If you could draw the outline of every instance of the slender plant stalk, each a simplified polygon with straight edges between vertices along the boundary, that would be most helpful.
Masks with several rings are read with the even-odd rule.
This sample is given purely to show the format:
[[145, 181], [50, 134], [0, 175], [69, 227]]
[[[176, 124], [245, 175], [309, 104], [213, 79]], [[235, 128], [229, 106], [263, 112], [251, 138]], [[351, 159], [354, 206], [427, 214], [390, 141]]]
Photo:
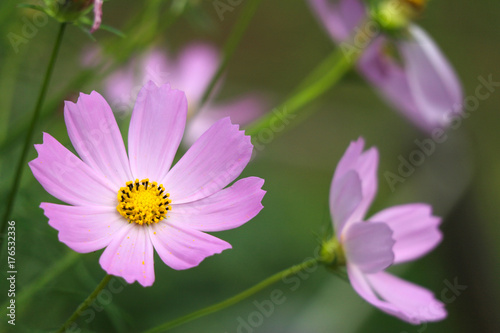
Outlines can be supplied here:
[[321, 259], [317, 258], [313, 258], [293, 266], [271, 276], [252, 287], [238, 294], [223, 301], [204, 308], [160, 325], [142, 333], [154, 333], [163, 332], [191, 321], [193, 320], [221, 310], [237, 303], [249, 297], [275, 283], [280, 281], [285, 278], [296, 274], [319, 263]]
[[[293, 118], [304, 106], [313, 101], [324, 93], [337, 83], [348, 71], [352, 69], [363, 52], [370, 44], [371, 40], [367, 40], [362, 47], [358, 47], [355, 42], [358, 36], [354, 35], [350, 40], [349, 48], [343, 48], [339, 47], [313, 70], [296, 88], [289, 98], [288, 98], [276, 108], [280, 112], [269, 112], [246, 128], [245, 133], [255, 138], [262, 130], [272, 128], [273, 124], [279, 123], [283, 123], [283, 119], [289, 117]], [[368, 28], [369, 22], [365, 22], [357, 32], [366, 36], [365, 32]]]
[[222, 74], [226, 68], [229, 61], [236, 49], [242, 37], [253, 17], [261, 1], [262, 0], [249, 0], [243, 10], [226, 43], [224, 47], [222, 60], [216, 72], [203, 94], [199, 105], [198, 110], [206, 103]]
[[301, 109], [324, 93], [339, 81], [354, 65], [360, 53], [353, 53], [348, 56], [343, 53], [338, 47], [336, 50], [314, 69], [311, 73], [298, 87], [294, 93], [276, 108], [279, 112], [269, 112], [246, 128], [246, 134], [254, 137], [259, 134], [262, 130], [270, 128], [275, 123], [282, 123], [284, 118], [296, 115]]
[[12, 211], [26, 161], [27, 156], [32, 140], [35, 127], [46, 96], [47, 91], [62, 41], [66, 25], [66, 23], [61, 23], [57, 37], [52, 52], [49, 62], [39, 94], [34, 110], [30, 126], [27, 131], [25, 143], [17, 164], [16, 172], [7, 201], [6, 209], [4, 213], [3, 218], [0, 222], [0, 253], [3, 248], [4, 234], [6, 225]]
[[70, 317], [61, 327], [56, 333], [61, 333], [66, 331], [71, 325], [81, 314], [84, 310], [88, 308], [95, 299], [108, 283], [112, 276], [110, 275], [106, 275], [96, 288], [79, 306], [76, 310]]

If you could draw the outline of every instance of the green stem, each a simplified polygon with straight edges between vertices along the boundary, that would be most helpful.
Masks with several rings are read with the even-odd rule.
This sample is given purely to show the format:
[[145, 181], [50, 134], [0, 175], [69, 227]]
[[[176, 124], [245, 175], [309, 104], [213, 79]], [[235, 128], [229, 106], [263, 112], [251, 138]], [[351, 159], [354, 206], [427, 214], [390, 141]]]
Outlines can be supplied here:
[[251, 296], [265, 288], [288, 277], [298, 273], [317, 264], [321, 260], [318, 258], [312, 258], [300, 264], [293, 266], [271, 276], [252, 287], [238, 294], [223, 301], [191, 313], [160, 325], [142, 333], [152, 333], [163, 332], [191, 321], [193, 320], [221, 310], [237, 303]]
[[35, 127], [46, 96], [47, 91], [54, 67], [60, 48], [66, 25], [65, 23], [61, 23], [59, 30], [44, 78], [34, 110], [30, 126], [27, 131], [25, 143], [17, 164], [16, 172], [7, 201], [6, 209], [3, 218], [0, 222], [0, 253], [1, 251], [4, 238], [5, 227], [12, 211], [26, 161], [27, 156], [32, 140]]
[[226, 43], [223, 50], [223, 58], [209, 84], [203, 94], [199, 105], [198, 110], [206, 103], [222, 74], [226, 68], [229, 61], [236, 49], [242, 37], [254, 15], [261, 1], [262, 0], [250, 0], [244, 8], [241, 15]]
[[[273, 125], [287, 123], [282, 119], [294, 118], [301, 109], [324, 93], [339, 81], [348, 71], [352, 69], [363, 52], [372, 41], [368, 39], [362, 47], [358, 47], [355, 41], [358, 40], [358, 35], [353, 35], [348, 43], [344, 42], [343, 47], [339, 47], [310, 73], [297, 87], [292, 95], [276, 108], [279, 112], [269, 112], [265, 115], [247, 127], [245, 133], [255, 138], [263, 129], [274, 129]], [[364, 32], [369, 29], [368, 24], [370, 22], [365, 22], [360, 28], [357, 33], [363, 36], [363, 39], [370, 35]]]
[[283, 123], [282, 119], [293, 118], [303, 107], [317, 98], [324, 93], [340, 80], [354, 65], [361, 52], [352, 53], [348, 55], [344, 54], [339, 47], [334, 52], [315, 68], [307, 78], [299, 85], [294, 94], [274, 109], [281, 112], [269, 112], [255, 122], [249, 125], [245, 130], [246, 134], [254, 137], [263, 130], [272, 127], [272, 124]]
[[89, 307], [91, 303], [95, 300], [98, 295], [104, 288], [108, 283], [112, 276], [110, 275], [106, 275], [93, 292], [89, 295], [85, 301], [81, 303], [74, 313], [71, 316], [61, 327], [56, 333], [61, 333], [66, 331], [76, 319], [80, 316], [83, 311]]

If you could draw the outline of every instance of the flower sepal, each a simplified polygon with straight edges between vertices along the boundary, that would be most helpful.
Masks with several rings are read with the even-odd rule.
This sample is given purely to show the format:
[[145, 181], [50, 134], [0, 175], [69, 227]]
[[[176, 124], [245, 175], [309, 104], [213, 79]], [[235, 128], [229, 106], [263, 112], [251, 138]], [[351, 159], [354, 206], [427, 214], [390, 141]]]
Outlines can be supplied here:
[[60, 22], [73, 22], [78, 21], [81, 17], [86, 15], [91, 10], [95, 0], [66, 0], [62, 1], [58, 0], [45, 0], [45, 12]]
[[[102, 8], [103, 0], [44, 0], [43, 5], [23, 4], [18, 5], [19, 8], [28, 8], [40, 11], [46, 14], [61, 23], [72, 23], [81, 27], [85, 25], [91, 26], [90, 33], [94, 32], [101, 26], [102, 14]], [[94, 20], [90, 21], [86, 16], [93, 8], [94, 14]], [[105, 30], [113, 30], [109, 28]]]
[[344, 251], [340, 243], [335, 236], [329, 240], [322, 243], [320, 251], [320, 261], [328, 268], [335, 271], [342, 267], [346, 265], [346, 260]]
[[369, 12], [372, 19], [379, 24], [379, 25], [386, 33], [398, 36], [401, 32], [405, 32], [407, 27], [416, 19], [420, 16], [425, 7], [427, 0], [376, 0], [374, 1], [370, 1], [370, 7]]

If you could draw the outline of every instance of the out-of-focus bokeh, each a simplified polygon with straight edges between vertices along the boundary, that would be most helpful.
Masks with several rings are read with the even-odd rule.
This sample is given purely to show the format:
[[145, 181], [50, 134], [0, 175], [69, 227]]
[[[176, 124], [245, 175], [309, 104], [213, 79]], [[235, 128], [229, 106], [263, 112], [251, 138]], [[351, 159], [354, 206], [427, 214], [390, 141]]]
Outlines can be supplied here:
[[[424, 160], [391, 189], [386, 179], [387, 172], [397, 173], [403, 159], [408, 160], [421, 141], [429, 139], [391, 109], [355, 71], [350, 72], [339, 84], [311, 104], [281, 132], [268, 139], [241, 176], [258, 176], [265, 179], [264, 209], [257, 217], [240, 228], [214, 234], [234, 245], [232, 249], [207, 259], [198, 267], [184, 271], [171, 270], [156, 256], [156, 281], [152, 287], [144, 288], [136, 283], [121, 289], [120, 284], [77, 322], [81, 332], [138, 332], [229, 297], [278, 271], [312, 256], [320, 241], [329, 231], [328, 193], [333, 172], [348, 143], [362, 135], [369, 146], [376, 146], [380, 149], [379, 190], [370, 214], [393, 204], [423, 202], [433, 205], [435, 213], [443, 217], [444, 241], [435, 251], [414, 263], [399, 267], [394, 271], [406, 279], [431, 289], [445, 304], [450, 316], [442, 322], [413, 326], [382, 313], [362, 300], [348, 284], [322, 268], [279, 283], [230, 308], [172, 330], [179, 333], [206, 332], [284, 333], [425, 332], [500, 332], [500, 285], [497, 280], [500, 275], [500, 136], [500, 30], [498, 26], [499, 1], [431, 1], [418, 24], [425, 28], [447, 56], [461, 79], [470, 111], [466, 117], [454, 123], [443, 143], [434, 143], [435, 149]], [[96, 31], [93, 42], [75, 26], [69, 26], [65, 35], [43, 112], [35, 132], [34, 143], [42, 143], [42, 132], [48, 132], [69, 148], [69, 141], [62, 114], [63, 100], [76, 101], [79, 92], [103, 91], [102, 83], [109, 70], [157, 45], [175, 51], [194, 41], [211, 42], [221, 50], [247, 1], [191, 1], [182, 15], [175, 20], [168, 14], [171, 1], [148, 1], [115, 0], [105, 2], [103, 23], [129, 33], [140, 42], [134, 49], [121, 48], [127, 41], [104, 30]], [[0, 331], [27, 332], [45, 332], [58, 328], [105, 275], [97, 261], [101, 252], [71, 255], [72, 251], [58, 241], [56, 231], [49, 226], [38, 204], [57, 201], [45, 192], [26, 166], [12, 218], [16, 221], [17, 296], [32, 287], [32, 283], [67, 260], [68, 266], [29, 299], [18, 299], [16, 326], [6, 325], [5, 307], [1, 311]], [[334, 50], [334, 45], [303, 0], [289, 1], [263, 1], [229, 64], [217, 100], [222, 101], [250, 92], [264, 93], [272, 105], [279, 105], [311, 70]], [[58, 26], [53, 19], [37, 20], [33, 10], [15, 8], [19, 1], [2, 1], [0, 7], [0, 202], [5, 202]], [[82, 64], [82, 58], [99, 46], [110, 60], [98, 70]], [[263, 309], [274, 289], [283, 293], [279, 303]], [[145, 8], [155, 2], [160, 2], [158, 9], [150, 12], [151, 20], [140, 20]], [[7, 288], [6, 278], [1, 278], [0, 303], [5, 304]], [[213, 4], [221, 2], [231, 7], [220, 18]], [[126, 136], [128, 118], [120, 117], [120, 127]], [[29, 161], [37, 156], [33, 147], [29, 153]], [[4, 255], [0, 267], [6, 267], [7, 259]]]

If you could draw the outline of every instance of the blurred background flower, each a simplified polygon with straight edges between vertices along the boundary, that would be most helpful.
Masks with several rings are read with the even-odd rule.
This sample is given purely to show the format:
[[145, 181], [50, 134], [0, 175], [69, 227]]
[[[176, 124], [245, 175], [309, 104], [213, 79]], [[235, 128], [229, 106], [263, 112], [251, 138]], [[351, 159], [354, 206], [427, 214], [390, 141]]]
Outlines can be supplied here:
[[[217, 102], [214, 98], [209, 98], [207, 102], [202, 105], [202, 99], [221, 60], [217, 47], [201, 42], [197, 42], [186, 45], [176, 57], [160, 48], [152, 49], [140, 58], [133, 58], [128, 65], [114, 72], [104, 82], [105, 94], [110, 99], [112, 108], [115, 112], [129, 113], [132, 109], [138, 92], [141, 86], [150, 80], [158, 84], [170, 83], [173, 88], [184, 91], [188, 99], [188, 120], [183, 142], [189, 146], [216, 121], [225, 117], [229, 116], [234, 124], [247, 125], [264, 113], [267, 104], [262, 94], [252, 93], [244, 93], [240, 96]], [[211, 96], [215, 96], [224, 82], [220, 81]]]
[[[403, 31], [399, 32], [395, 36], [391, 36], [390, 31], [385, 32], [382, 24], [368, 17], [369, 8], [360, 0], [339, 0], [335, 2], [327, 0], [310, 0], [311, 7], [325, 27], [332, 38], [349, 52], [350, 47], [361, 47], [366, 48], [358, 63], [358, 69], [389, 103], [417, 126], [429, 133], [438, 128], [445, 128], [450, 124], [451, 118], [462, 111], [463, 95], [461, 85], [455, 72], [439, 48], [423, 29], [412, 23], [402, 23]], [[363, 29], [363, 25], [367, 19], [370, 30], [361, 35], [358, 40], [366, 39], [371, 33], [375, 37], [372, 43], [366, 46], [348, 45], [348, 38]], [[394, 8], [405, 7], [405, 0], [392, 1]], [[393, 9], [386, 12], [395, 16], [405, 14]]]

